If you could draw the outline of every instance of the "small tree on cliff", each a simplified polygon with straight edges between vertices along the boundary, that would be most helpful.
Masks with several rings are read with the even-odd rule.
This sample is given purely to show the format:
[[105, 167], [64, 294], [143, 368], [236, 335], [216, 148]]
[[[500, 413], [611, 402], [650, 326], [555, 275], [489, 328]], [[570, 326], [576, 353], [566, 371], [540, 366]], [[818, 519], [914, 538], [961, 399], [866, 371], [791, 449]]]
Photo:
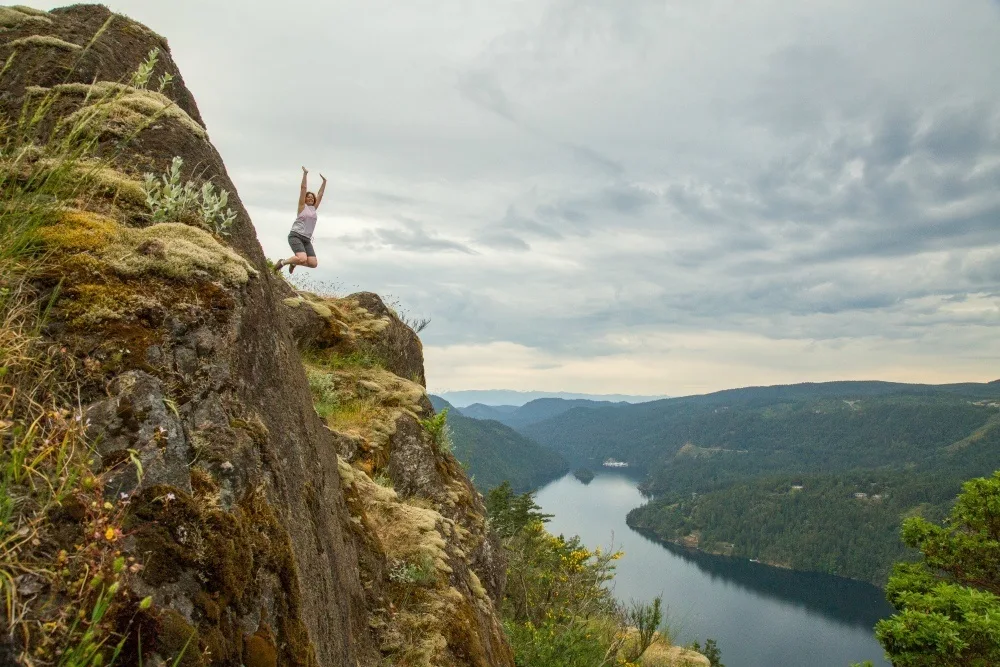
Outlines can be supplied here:
[[918, 517], [905, 521], [902, 532], [903, 542], [923, 553], [922, 562], [897, 564], [886, 590], [888, 600], [900, 611], [876, 625], [876, 634], [895, 667], [987, 666], [1000, 664], [1000, 470], [991, 477], [966, 482], [945, 526], [938, 526]]

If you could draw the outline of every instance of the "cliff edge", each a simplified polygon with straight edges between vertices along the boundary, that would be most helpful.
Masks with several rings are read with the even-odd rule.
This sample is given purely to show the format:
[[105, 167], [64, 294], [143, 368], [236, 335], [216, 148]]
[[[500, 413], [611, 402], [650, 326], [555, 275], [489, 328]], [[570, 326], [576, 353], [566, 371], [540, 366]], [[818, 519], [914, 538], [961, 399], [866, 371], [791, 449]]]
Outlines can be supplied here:
[[[14, 341], [0, 358], [0, 437], [8, 465], [17, 451], [40, 475], [6, 476], [0, 500], [0, 577], [5, 593], [1, 658], [21, 664], [100, 664], [94, 660], [151, 665], [513, 665], [496, 609], [506, 572], [502, 554], [486, 523], [483, 503], [440, 436], [426, 392], [420, 339], [374, 293], [337, 298], [298, 292], [269, 269], [251, 223], [162, 36], [100, 5], [77, 5], [48, 12], [0, 7], [0, 112], [6, 119], [0, 165], [4, 212], [19, 237], [7, 236], [0, 282], [5, 341]], [[150, 204], [147, 172], [166, 183], [173, 168], [181, 182], [229, 196], [211, 212]], [[72, 650], [87, 659], [67, 663]]]

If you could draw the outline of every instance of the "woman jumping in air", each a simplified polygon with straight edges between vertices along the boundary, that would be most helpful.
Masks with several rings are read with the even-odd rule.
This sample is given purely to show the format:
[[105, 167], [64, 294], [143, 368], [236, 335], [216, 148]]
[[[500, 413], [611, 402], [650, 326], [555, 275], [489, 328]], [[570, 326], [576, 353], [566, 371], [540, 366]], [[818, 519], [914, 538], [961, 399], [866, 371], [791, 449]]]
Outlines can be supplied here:
[[289, 265], [289, 273], [293, 272], [296, 266], [305, 266], [311, 268], [316, 268], [318, 264], [314, 248], [311, 242], [317, 220], [317, 210], [321, 203], [324, 195], [327, 179], [321, 174], [322, 183], [317, 195], [308, 191], [307, 180], [308, 170], [302, 166], [302, 178], [297, 208], [298, 214], [288, 236], [288, 242], [295, 255], [287, 259], [279, 260], [274, 266], [274, 272], [280, 271], [285, 265]]

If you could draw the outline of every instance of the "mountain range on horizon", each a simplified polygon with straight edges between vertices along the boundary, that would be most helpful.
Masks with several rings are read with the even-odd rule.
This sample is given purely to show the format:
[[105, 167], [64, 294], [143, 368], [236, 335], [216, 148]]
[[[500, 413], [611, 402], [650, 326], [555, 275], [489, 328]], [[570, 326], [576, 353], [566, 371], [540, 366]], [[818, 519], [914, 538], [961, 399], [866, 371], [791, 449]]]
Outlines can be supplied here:
[[585, 400], [614, 403], [642, 403], [670, 397], [665, 395], [594, 394], [571, 392], [551, 392], [532, 390], [483, 389], [479, 390], [438, 391], [433, 393], [457, 408], [463, 408], [477, 403], [488, 406], [516, 408], [537, 399], [552, 398], [568, 400]]

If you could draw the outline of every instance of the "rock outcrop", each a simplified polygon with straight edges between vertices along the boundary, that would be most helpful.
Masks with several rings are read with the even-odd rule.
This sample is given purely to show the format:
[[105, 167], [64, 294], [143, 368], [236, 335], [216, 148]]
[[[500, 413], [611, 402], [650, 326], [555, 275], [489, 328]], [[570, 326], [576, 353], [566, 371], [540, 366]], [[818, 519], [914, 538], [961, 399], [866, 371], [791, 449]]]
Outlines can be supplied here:
[[[434, 413], [425, 394], [421, 342], [376, 295], [365, 293], [337, 299], [297, 292], [270, 271], [252, 225], [162, 36], [99, 5], [80, 5], [46, 12], [0, 8], [0, 64], [7, 63], [0, 89], [0, 112], [13, 119], [33, 96], [48, 99], [52, 107], [34, 132], [59, 132], [59, 119], [98, 118], [98, 141], [88, 177], [96, 196], [69, 197], [38, 233], [48, 264], [30, 283], [38, 303], [51, 303], [43, 341], [59, 351], [74, 383], [93, 449], [92, 472], [122, 519], [119, 549], [140, 564], [115, 603], [119, 631], [127, 635], [118, 663], [202, 665], [513, 665], [495, 606], [504, 586], [504, 559], [485, 521], [483, 502], [446, 446], [425, 426]], [[228, 230], [204, 230], [187, 219], [151, 220], [140, 181], [144, 173], [167, 173], [175, 156], [184, 158], [183, 177], [227, 191], [236, 218]], [[147, 81], [173, 80], [158, 93], [132, 78], [152, 49], [160, 52]]]

